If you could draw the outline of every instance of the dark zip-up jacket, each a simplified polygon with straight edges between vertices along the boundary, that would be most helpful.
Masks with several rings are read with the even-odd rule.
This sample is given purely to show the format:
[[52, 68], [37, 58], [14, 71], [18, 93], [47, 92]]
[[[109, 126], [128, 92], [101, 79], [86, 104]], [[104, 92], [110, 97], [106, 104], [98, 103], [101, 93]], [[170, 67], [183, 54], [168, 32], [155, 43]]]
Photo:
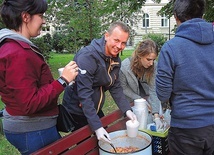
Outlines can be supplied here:
[[94, 131], [102, 126], [101, 122], [97, 113], [100, 109], [101, 110], [105, 101], [105, 93], [108, 89], [114, 100], [122, 112], [124, 113], [128, 110], [131, 110], [130, 104], [126, 99], [118, 77], [121, 64], [121, 61], [119, 57], [112, 58], [105, 55], [105, 40], [103, 36], [101, 39], [97, 39], [92, 41], [90, 45], [83, 48], [78, 52], [74, 58], [80, 68], [85, 70], [88, 72], [85, 74], [79, 74], [76, 79], [74, 84], [72, 86], [68, 86], [65, 90], [63, 101], [63, 104], [66, 105], [71, 113], [78, 115], [85, 115], [87, 118], [89, 124], [93, 131]]

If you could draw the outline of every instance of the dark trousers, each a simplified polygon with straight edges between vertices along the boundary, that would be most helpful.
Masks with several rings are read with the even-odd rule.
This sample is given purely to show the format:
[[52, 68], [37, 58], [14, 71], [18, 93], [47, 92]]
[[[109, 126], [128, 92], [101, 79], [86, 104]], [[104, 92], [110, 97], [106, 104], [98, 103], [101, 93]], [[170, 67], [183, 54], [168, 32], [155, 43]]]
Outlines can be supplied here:
[[188, 129], [176, 128], [172, 127], [169, 129], [168, 138], [169, 149], [171, 154], [174, 155], [214, 155], [213, 153], [214, 151], [214, 125], [209, 126], [200, 128], [193, 129]]
[[[87, 119], [85, 116], [81, 115], [79, 115], [71, 114], [75, 122], [73, 122], [75, 127], [73, 131], [77, 130], [82, 127], [88, 124]], [[104, 116], [104, 112], [103, 114], [102, 110], [100, 110], [97, 115], [101, 118], [102, 117]]]

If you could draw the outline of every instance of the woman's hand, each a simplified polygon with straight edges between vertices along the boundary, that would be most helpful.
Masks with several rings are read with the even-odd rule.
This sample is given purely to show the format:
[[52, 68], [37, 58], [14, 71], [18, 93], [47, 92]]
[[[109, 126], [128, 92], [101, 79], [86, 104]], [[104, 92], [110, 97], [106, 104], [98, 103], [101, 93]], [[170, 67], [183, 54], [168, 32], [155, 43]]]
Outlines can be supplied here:
[[66, 79], [70, 84], [71, 81], [75, 81], [74, 80], [78, 74], [78, 67], [75, 61], [70, 61], [64, 68], [63, 72], [62, 70], [62, 75], [61, 76]]

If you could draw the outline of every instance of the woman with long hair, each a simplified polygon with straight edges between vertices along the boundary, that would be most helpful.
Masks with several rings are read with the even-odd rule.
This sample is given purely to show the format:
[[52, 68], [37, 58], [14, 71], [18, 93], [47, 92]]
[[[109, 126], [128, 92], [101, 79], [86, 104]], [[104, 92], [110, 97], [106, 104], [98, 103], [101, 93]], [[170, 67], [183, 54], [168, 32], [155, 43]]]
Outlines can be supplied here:
[[[132, 55], [132, 56], [123, 60], [121, 65], [120, 76], [121, 85], [122, 85], [124, 93], [131, 104], [135, 99], [139, 99], [142, 98], [146, 99], [149, 104], [148, 106], [149, 110], [152, 114], [154, 119], [153, 119], [156, 124], [156, 128], [160, 130], [163, 126], [163, 123], [161, 121], [159, 116], [159, 112], [161, 107], [161, 103], [159, 99], [157, 97], [155, 87], [155, 82], [156, 68], [157, 62], [155, 61], [158, 55], [158, 48], [157, 44], [153, 41], [149, 39], [140, 42], [135, 50]], [[151, 117], [150, 120], [152, 119]]]

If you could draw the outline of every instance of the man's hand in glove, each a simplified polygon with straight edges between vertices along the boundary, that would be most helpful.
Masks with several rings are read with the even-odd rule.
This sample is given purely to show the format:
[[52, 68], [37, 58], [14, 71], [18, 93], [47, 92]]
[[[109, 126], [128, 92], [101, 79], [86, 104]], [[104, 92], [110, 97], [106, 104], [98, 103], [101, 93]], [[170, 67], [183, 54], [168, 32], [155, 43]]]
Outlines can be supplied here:
[[109, 135], [106, 130], [102, 127], [96, 130], [95, 131], [98, 141], [99, 140], [109, 143], [111, 143], [111, 141], [109, 140], [111, 140]]
[[164, 125], [160, 118], [158, 117], [157, 116], [154, 120], [154, 121], [156, 125], [156, 130], [162, 129]]
[[128, 110], [127, 112], [126, 110], [126, 115], [129, 119], [133, 121], [136, 120], [137, 120], [137, 118], [135, 114], [130, 110]]

